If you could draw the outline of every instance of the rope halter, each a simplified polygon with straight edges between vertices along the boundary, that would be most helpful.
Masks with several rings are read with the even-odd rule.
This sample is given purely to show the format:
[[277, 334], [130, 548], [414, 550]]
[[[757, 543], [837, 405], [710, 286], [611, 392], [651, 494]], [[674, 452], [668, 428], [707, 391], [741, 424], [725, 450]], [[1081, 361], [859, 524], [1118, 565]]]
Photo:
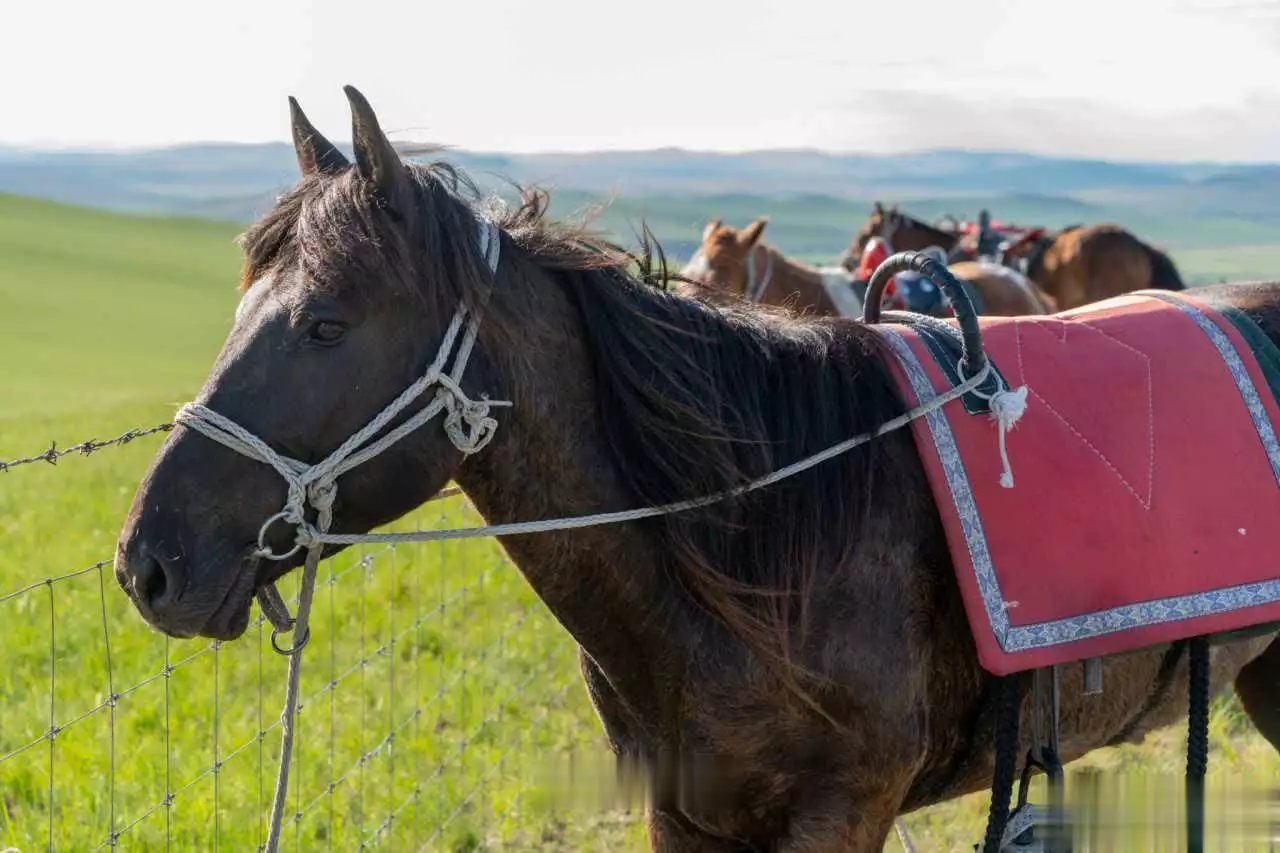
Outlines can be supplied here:
[[[753, 303], [760, 301], [772, 278], [775, 257], [773, 253], [763, 246], [758, 245], [752, 247], [746, 259], [747, 281], [745, 292], [746, 298]], [[755, 258], [757, 249], [762, 249], [765, 253], [765, 267], [762, 273], [757, 277], [756, 264]]]
[[[480, 314], [461, 303], [428, 370], [363, 427], [321, 461], [311, 466], [276, 452], [267, 443], [227, 417], [197, 402], [183, 404], [174, 419], [227, 447], [274, 468], [287, 483], [287, 497], [283, 509], [266, 520], [260, 528], [254, 556], [279, 562], [306, 548], [319, 554], [332, 519], [332, 510], [337, 494], [337, 480], [341, 475], [373, 457], [443, 412], [443, 428], [454, 447], [467, 456], [480, 450], [492, 439], [499, 422], [489, 414], [492, 406], [511, 406], [511, 401], [473, 400], [459, 386], [477, 337]], [[304, 635], [290, 651], [276, 646], [276, 635], [293, 628], [293, 622], [274, 584], [261, 588], [257, 600], [274, 627], [272, 642], [278, 651], [288, 654], [301, 648], [308, 638]], [[500, 256], [499, 228], [481, 217], [478, 236], [481, 252], [492, 274], [497, 272]], [[265, 543], [269, 528], [280, 520], [296, 527], [294, 546], [286, 552], [277, 554]], [[394, 429], [376, 437], [397, 416], [432, 387], [436, 393], [428, 405]], [[314, 525], [305, 518], [308, 504], [316, 510], [317, 519]]]

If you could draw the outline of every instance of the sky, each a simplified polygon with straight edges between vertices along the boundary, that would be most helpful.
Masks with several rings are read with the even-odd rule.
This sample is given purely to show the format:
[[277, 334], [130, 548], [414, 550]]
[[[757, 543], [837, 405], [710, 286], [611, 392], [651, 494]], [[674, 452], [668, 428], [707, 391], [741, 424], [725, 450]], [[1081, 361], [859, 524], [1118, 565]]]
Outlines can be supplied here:
[[468, 150], [524, 152], [677, 147], [724, 151], [808, 147], [839, 151], [888, 152], [948, 147], [1136, 160], [1280, 161], [1280, 1], [1211, 0], [898, 0], [870, 3], [853, 0], [391, 0], [219, 0], [197, 4], [164, 0], [7, 2], [0, 18], [0, 80], [5, 80], [0, 144], [41, 147], [150, 147], [198, 141], [262, 142], [288, 139], [287, 95], [295, 95], [318, 128], [334, 139], [350, 139], [350, 115], [341, 87], [349, 82], [365, 93], [394, 141], [441, 143]]

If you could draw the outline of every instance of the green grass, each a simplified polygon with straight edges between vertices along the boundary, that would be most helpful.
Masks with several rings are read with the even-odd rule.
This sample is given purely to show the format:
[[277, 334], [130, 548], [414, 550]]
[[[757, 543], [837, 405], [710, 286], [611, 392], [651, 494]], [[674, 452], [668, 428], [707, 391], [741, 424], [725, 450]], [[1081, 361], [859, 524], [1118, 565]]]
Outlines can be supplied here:
[[[304, 659], [300, 735], [289, 807], [304, 813], [284, 834], [284, 847], [349, 850], [376, 839], [397, 850], [643, 850], [638, 812], [605, 800], [601, 731], [579, 679], [574, 644], [491, 540], [356, 551], [322, 565], [313, 621], [317, 631]], [[4, 666], [0, 668], [0, 844], [22, 849], [93, 850], [118, 831], [123, 849], [253, 849], [262, 837], [279, 747], [278, 718], [286, 668], [257, 627], [237, 642], [215, 647], [202, 641], [169, 641], [144, 626], [112, 579], [110, 565], [44, 584], [109, 557], [134, 490], [161, 436], [87, 456], [25, 466], [0, 474], [0, 596], [34, 583], [32, 591], [0, 601]], [[194, 221], [121, 217], [0, 196], [0, 460], [29, 455], [57, 438], [62, 445], [162, 422], [198, 389], [230, 323], [239, 259], [230, 227]], [[1245, 769], [1269, 782], [1280, 781], [1280, 763], [1229, 701], [1214, 709], [1211, 792], [1236, 779]], [[920, 849], [959, 849], [981, 836], [987, 798], [979, 794], [907, 818]], [[1177, 772], [1183, 760], [1181, 729], [1170, 729], [1142, 746], [1101, 751], [1083, 763], [1144, 772]], [[394, 528], [478, 523], [461, 500], [426, 506]], [[1203, 270], [1226, 269], [1240, 257], [1263, 265], [1280, 252], [1268, 247], [1195, 255]], [[593, 782], [569, 792], [562, 774], [570, 760]], [[52, 742], [41, 739], [52, 722], [61, 729]], [[391, 814], [398, 815], [381, 836], [375, 832]]]

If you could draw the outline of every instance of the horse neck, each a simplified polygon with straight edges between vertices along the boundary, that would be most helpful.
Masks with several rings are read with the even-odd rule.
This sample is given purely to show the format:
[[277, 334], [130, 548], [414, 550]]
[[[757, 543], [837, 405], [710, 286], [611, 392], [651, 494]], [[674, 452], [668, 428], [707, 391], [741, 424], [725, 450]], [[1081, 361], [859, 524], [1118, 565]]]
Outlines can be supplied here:
[[[722, 310], [650, 287], [607, 280], [608, 273], [530, 272], [521, 283], [517, 266], [493, 293], [493, 325], [481, 329], [478, 348], [493, 375], [492, 393], [512, 401], [491, 444], [465, 462], [455, 478], [488, 521], [498, 522], [584, 515], [673, 502], [731, 488], [855, 435], [874, 430], [904, 409], [865, 327], [802, 321], [746, 309], [737, 299]], [[807, 612], [823, 589], [864, 584], [867, 574], [836, 570], [898, 546], [870, 531], [873, 517], [896, 511], [903, 479], [884, 467], [909, 458], [910, 432], [900, 432], [806, 472], [786, 490], [760, 490], [752, 500], [706, 509], [706, 521], [683, 513], [674, 520], [620, 524], [505, 538], [501, 543], [557, 619], [568, 629], [626, 702], [656, 721], [671, 709], [654, 703], [678, 701], [687, 663], [702, 658], [718, 636], [723, 654], [739, 655], [783, 626], [798, 632], [781, 643], [783, 654], [806, 647]], [[755, 586], [784, 592], [783, 616], [755, 600], [741, 603], [738, 590]], [[726, 628], [743, 642], [723, 644]], [[911, 481], [918, 494], [923, 471]], [[786, 531], [774, 536], [774, 521]]]
[[894, 251], [919, 250], [936, 245], [949, 252], [959, 242], [960, 236], [936, 229], [914, 220], [907, 220], [899, 223], [894, 229], [891, 236], [886, 238]]
[[[775, 306], [789, 305], [798, 310], [816, 311], [821, 314], [831, 315], [836, 313], [836, 308], [826, 293], [820, 273], [807, 265], [787, 258], [770, 246], [757, 246], [759, 250], [771, 256], [770, 268], [758, 263], [756, 269], [771, 268], [772, 274], [758, 301]], [[748, 281], [748, 293], [752, 284]]]
[[[478, 345], [493, 364], [503, 395], [515, 407], [497, 410], [500, 425], [490, 445], [463, 463], [455, 479], [488, 524], [594, 514], [634, 507], [614, 472], [598, 414], [597, 390], [588, 352], [565, 292], [543, 277], [516, 292], [494, 293], [494, 300], [515, 296], [522, 304], [506, 307], [506, 315], [528, 319], [517, 335], [503, 335], [503, 343], [494, 343], [482, 324]], [[632, 697], [652, 692], [647, 661], [669, 649], [674, 641], [670, 632], [651, 629], [653, 616], [670, 612], [671, 590], [659, 582], [652, 544], [633, 524], [607, 525], [502, 538], [499, 543], [560, 623], [613, 680], [615, 688]], [[501, 352], [515, 340], [520, 342], [520, 352]]]

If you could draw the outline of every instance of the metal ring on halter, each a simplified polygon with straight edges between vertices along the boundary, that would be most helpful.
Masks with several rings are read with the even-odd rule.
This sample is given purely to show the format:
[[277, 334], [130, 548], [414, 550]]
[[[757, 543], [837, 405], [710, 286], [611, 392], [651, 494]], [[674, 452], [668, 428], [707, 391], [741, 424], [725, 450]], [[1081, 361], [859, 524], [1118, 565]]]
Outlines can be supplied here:
[[291, 656], [301, 651], [307, 644], [310, 638], [311, 632], [309, 626], [301, 639], [292, 646], [286, 649], [281, 647], [278, 643], [278, 637], [280, 633], [278, 629], [273, 628], [270, 639], [271, 645], [276, 652], [284, 656]]
[[257, 556], [276, 561], [283, 560], [296, 554], [303, 546], [301, 542], [296, 540], [293, 549], [281, 555], [276, 554], [263, 542], [267, 531], [276, 520], [283, 519], [288, 520], [289, 512], [286, 510], [269, 517], [260, 528], [258, 539], [258, 545]]

